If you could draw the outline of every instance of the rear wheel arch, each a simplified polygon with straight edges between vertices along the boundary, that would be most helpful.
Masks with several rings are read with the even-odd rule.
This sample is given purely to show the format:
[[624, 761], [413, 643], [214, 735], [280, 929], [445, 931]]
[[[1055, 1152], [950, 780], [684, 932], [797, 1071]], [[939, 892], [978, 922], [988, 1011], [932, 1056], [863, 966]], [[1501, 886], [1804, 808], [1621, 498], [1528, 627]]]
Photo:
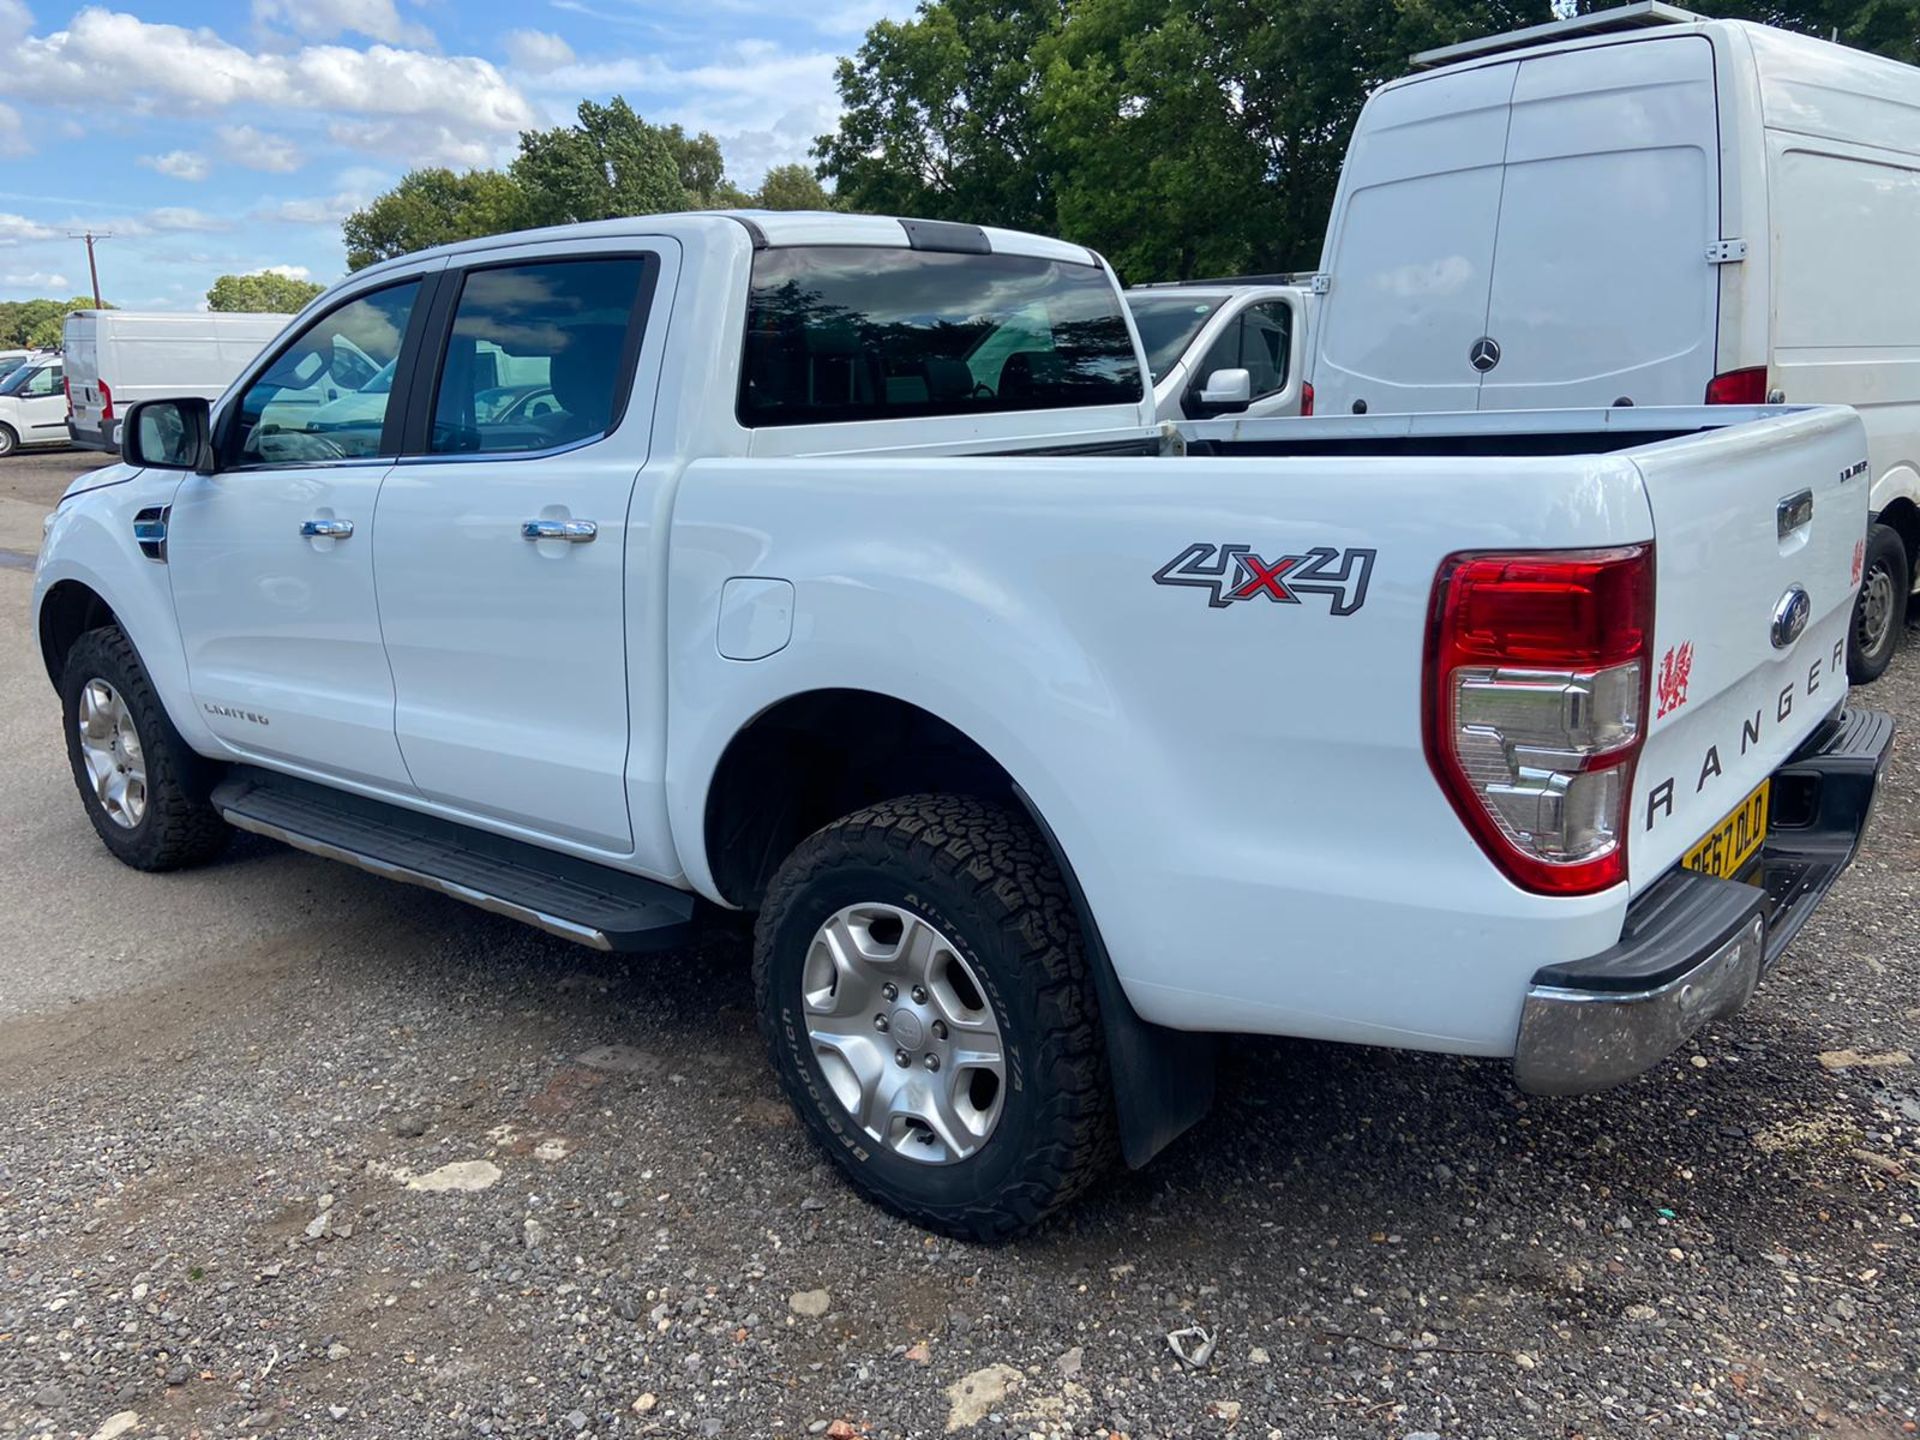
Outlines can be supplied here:
[[717, 892], [730, 903], [755, 910], [782, 861], [808, 836], [858, 809], [907, 794], [964, 795], [1001, 803], [1030, 819], [1065, 881], [1093, 971], [1116, 1097], [1122, 1153], [1136, 1169], [1205, 1114], [1214, 1092], [1214, 1036], [1170, 1030], [1141, 1019], [1127, 997], [1080, 882], [1061, 841], [1030, 795], [989, 751], [955, 725], [916, 705], [878, 692], [835, 688], [789, 696], [757, 715], [731, 739], [708, 785], [703, 824], [705, 858]]
[[1903, 495], [1888, 503], [1874, 518], [1874, 523], [1885, 525], [1900, 535], [1908, 555], [1911, 569], [1920, 569], [1912, 563], [1920, 559], [1920, 506], [1913, 498]]

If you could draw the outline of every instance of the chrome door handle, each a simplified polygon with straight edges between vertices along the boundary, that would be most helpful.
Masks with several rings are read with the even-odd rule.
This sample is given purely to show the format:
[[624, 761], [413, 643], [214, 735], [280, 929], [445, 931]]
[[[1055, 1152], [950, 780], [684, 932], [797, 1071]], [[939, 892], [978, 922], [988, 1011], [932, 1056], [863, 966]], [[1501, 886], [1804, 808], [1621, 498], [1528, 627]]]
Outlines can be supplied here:
[[301, 523], [300, 534], [305, 538], [334, 538], [343, 539], [351, 536], [354, 532], [354, 522], [347, 519], [309, 519]]
[[598, 526], [595, 521], [587, 519], [542, 519], [525, 521], [520, 527], [523, 538], [532, 541], [559, 539], [575, 544], [589, 543], [596, 538]]

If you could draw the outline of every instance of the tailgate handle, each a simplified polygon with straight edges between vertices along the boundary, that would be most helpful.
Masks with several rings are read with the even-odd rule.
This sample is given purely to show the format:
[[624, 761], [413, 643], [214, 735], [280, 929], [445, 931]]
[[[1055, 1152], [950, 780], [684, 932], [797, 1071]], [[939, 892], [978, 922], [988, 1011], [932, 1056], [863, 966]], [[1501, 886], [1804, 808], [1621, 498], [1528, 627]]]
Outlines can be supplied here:
[[1794, 532], [1809, 524], [1813, 516], [1814, 498], [1812, 489], [1805, 489], [1779, 501], [1777, 508], [1777, 534], [1779, 539], [1784, 540]]

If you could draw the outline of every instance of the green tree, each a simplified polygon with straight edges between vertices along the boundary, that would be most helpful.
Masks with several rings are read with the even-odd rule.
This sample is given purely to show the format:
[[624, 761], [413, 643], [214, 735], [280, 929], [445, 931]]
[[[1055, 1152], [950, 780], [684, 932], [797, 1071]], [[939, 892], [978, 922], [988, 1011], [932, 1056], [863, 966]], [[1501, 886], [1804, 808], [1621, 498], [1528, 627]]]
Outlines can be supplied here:
[[53, 350], [62, 347], [64, 318], [73, 311], [96, 308], [91, 296], [76, 296], [64, 301], [47, 298], [38, 298], [21, 301], [0, 302], [0, 346]]
[[1040, 75], [1036, 49], [1059, 30], [1067, 10], [1066, 0], [925, 0], [913, 20], [879, 22], [870, 28], [856, 58], [841, 60], [836, 80], [845, 110], [836, 133], [819, 138], [814, 150], [842, 205], [852, 210], [993, 223], [1046, 231], [1055, 227], [1054, 183], [1061, 170], [1034, 106]]
[[215, 280], [206, 295], [209, 310], [265, 313], [296, 313], [324, 290], [324, 285], [270, 272], [248, 274], [225, 274]]
[[[1748, 19], [1870, 51], [1910, 64], [1920, 64], [1920, 4], [1914, 0], [1817, 0], [1813, 3], [1786, 5], [1730, 3], [1726, 0], [1688, 0], [1684, 8], [1717, 17]], [[1582, 13], [1608, 8], [1605, 4], [1581, 3]]]
[[[729, 203], [729, 195], [739, 193], [726, 181], [724, 158], [718, 140], [708, 132], [689, 137], [679, 124], [659, 128], [658, 132], [672, 153], [681, 185], [695, 208], [715, 208]], [[616, 103], [626, 104], [616, 96]]]
[[[532, 224], [558, 224], [688, 209], [695, 199], [682, 178], [682, 163], [667, 132], [642, 120], [620, 96], [605, 105], [583, 100], [577, 110], [578, 124], [540, 132], [524, 132], [510, 173], [526, 199]], [[688, 162], [701, 179], [705, 174], [704, 156]]]
[[826, 191], [810, 166], [798, 163], [774, 166], [768, 170], [758, 191], [744, 202], [756, 208], [772, 210], [828, 210], [834, 208], [834, 197]]
[[530, 205], [519, 184], [512, 177], [493, 170], [474, 170], [461, 175], [443, 167], [410, 171], [396, 187], [346, 218], [343, 227], [349, 269], [356, 270], [381, 260], [432, 246], [508, 231], [528, 225]]

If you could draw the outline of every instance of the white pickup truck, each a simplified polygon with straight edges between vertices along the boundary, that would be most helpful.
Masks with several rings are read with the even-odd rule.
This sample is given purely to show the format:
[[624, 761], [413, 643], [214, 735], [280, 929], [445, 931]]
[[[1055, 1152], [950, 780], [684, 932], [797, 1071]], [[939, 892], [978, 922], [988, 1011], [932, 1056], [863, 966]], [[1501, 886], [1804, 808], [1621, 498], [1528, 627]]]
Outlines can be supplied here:
[[[1212, 1034], [1255, 1031], [1508, 1058], [1526, 1088], [1569, 1093], [1623, 1082], [1744, 1001], [1854, 854], [1892, 737], [1888, 719], [1845, 707], [1844, 645], [1867, 511], [1863, 430], [1849, 410], [1649, 410], [1156, 425], [1139, 345], [1110, 269], [1080, 247], [991, 229], [870, 217], [708, 214], [634, 219], [476, 241], [364, 269], [318, 300], [217, 402], [149, 400], [127, 415], [124, 463], [79, 479], [49, 519], [33, 606], [86, 814], [113, 854], [145, 870], [207, 861], [233, 825], [449, 894], [596, 947], [638, 951], [682, 942], [699, 902], [758, 912], [753, 984], [773, 1065], [808, 1128], [865, 1193], [929, 1226], [988, 1237], [1028, 1226], [1085, 1188], [1116, 1153], [1141, 1165], [1210, 1103]], [[287, 407], [342, 355], [392, 369], [383, 403]], [[492, 401], [504, 375], [552, 396], [540, 415]]]

